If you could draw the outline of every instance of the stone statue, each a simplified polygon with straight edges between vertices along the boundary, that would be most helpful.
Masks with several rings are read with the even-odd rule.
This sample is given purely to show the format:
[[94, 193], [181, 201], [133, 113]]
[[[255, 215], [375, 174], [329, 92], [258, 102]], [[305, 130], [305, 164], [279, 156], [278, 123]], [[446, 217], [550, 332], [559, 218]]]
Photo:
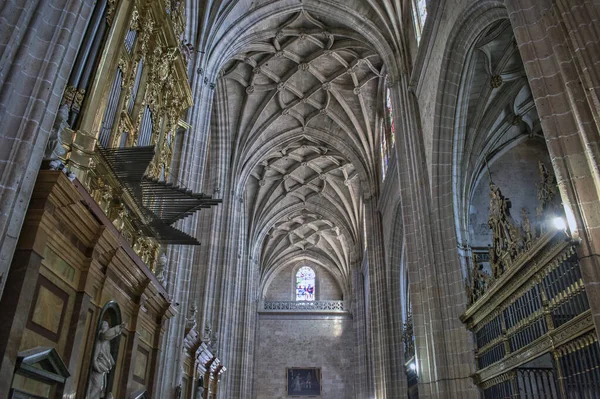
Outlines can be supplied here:
[[166, 276], [167, 256], [163, 251], [159, 257], [155, 271], [155, 275], [159, 283], [164, 286], [166, 282]]
[[69, 109], [68, 104], [63, 104], [59, 109], [52, 128], [46, 148], [44, 156], [44, 160], [55, 160], [66, 153], [62, 145], [61, 136], [64, 129], [69, 127], [68, 123]]
[[218, 339], [216, 331], [213, 333], [209, 347], [211, 351], [215, 356], [217, 355], [218, 347]]
[[212, 330], [209, 324], [208, 323], [205, 325], [204, 332], [202, 338], [202, 342], [206, 344], [209, 347], [212, 339]]
[[198, 311], [197, 309], [197, 305], [193, 302], [190, 307], [189, 317], [188, 317], [186, 321], [187, 327], [190, 330], [194, 329], [197, 325], [197, 321], [196, 320]]
[[195, 397], [195, 399], [203, 399], [204, 395], [204, 379], [202, 376], [198, 379]]
[[110, 341], [120, 335], [126, 327], [127, 323], [120, 324], [114, 327], [110, 328], [108, 322], [102, 321], [99, 334], [98, 339], [95, 345], [92, 361], [92, 369], [90, 374], [88, 387], [86, 395], [86, 399], [99, 399], [103, 398], [107, 399], [112, 397], [112, 393], [106, 391], [107, 379], [107, 375], [115, 365], [115, 361], [111, 354], [111, 350]]

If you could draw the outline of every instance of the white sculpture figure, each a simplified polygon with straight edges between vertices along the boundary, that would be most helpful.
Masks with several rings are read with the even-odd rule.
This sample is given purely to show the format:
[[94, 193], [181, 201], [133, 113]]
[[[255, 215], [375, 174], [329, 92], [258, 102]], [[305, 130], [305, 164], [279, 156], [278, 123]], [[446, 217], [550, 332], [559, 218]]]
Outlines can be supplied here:
[[203, 399], [204, 393], [204, 380], [202, 376], [198, 379], [195, 397], [195, 399]]
[[188, 318], [187, 319], [187, 328], [191, 330], [192, 329], [194, 329], [197, 325], [197, 321], [196, 321], [198, 310], [197, 312], [197, 307], [195, 303], [192, 303], [190, 309], [190, 313]]
[[167, 255], [163, 252], [159, 257], [157, 264], [156, 270], [155, 271], [155, 275], [158, 281], [161, 285], [165, 286], [166, 280]]
[[209, 324], [207, 322], [206, 326], [205, 324], [204, 333], [202, 337], [202, 342], [206, 344], [208, 346], [210, 346], [211, 341], [212, 337], [212, 330]]
[[55, 160], [59, 157], [64, 155], [65, 151], [62, 145], [61, 136], [64, 129], [69, 127], [68, 123], [69, 109], [68, 104], [63, 104], [59, 109], [52, 128], [46, 148], [44, 156], [44, 159], [49, 160]]
[[113, 396], [111, 392], [106, 393], [107, 376], [110, 371], [115, 365], [115, 361], [111, 354], [111, 350], [110, 341], [120, 335], [126, 327], [128, 323], [124, 323], [111, 328], [107, 322], [102, 321], [100, 331], [94, 350], [92, 361], [92, 369], [90, 374], [89, 383], [86, 396], [86, 399], [99, 399], [103, 398], [107, 399]]
[[209, 347], [211, 351], [215, 356], [217, 355], [218, 347], [218, 339], [216, 331], [213, 333]]

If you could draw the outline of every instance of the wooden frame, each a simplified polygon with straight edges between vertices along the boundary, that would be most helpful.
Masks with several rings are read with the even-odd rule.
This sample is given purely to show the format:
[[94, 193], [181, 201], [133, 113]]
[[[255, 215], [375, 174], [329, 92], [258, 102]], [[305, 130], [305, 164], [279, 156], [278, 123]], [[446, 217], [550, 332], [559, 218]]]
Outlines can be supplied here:
[[[59, 342], [61, 333], [63, 330], [63, 325], [69, 301], [69, 297], [68, 293], [64, 291], [43, 275], [40, 273], [34, 294], [33, 299], [28, 318], [27, 324], [27, 328], [32, 331], [54, 342]], [[56, 331], [52, 331], [40, 324], [34, 321], [34, 317], [41, 287], [43, 288], [58, 299], [62, 301], [62, 306], [59, 317], [58, 324]]]

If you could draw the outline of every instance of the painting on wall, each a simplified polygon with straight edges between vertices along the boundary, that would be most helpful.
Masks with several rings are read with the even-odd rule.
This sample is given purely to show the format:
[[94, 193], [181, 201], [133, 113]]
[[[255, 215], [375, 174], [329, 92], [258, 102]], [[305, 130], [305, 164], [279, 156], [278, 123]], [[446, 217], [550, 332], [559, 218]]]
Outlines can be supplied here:
[[287, 380], [287, 395], [293, 397], [321, 397], [321, 368], [314, 367], [312, 368], [301, 368], [293, 367], [291, 368], [286, 368]]

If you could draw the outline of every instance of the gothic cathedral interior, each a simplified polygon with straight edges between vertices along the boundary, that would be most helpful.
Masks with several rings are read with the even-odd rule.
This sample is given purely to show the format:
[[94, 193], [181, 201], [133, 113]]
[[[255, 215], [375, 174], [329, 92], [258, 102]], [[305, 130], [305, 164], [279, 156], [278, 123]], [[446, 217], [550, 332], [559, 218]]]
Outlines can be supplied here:
[[109, 399], [269, 399], [309, 397], [327, 399], [600, 399], [600, 198], [600, 0], [2, 0], [0, 10], [0, 398]]

